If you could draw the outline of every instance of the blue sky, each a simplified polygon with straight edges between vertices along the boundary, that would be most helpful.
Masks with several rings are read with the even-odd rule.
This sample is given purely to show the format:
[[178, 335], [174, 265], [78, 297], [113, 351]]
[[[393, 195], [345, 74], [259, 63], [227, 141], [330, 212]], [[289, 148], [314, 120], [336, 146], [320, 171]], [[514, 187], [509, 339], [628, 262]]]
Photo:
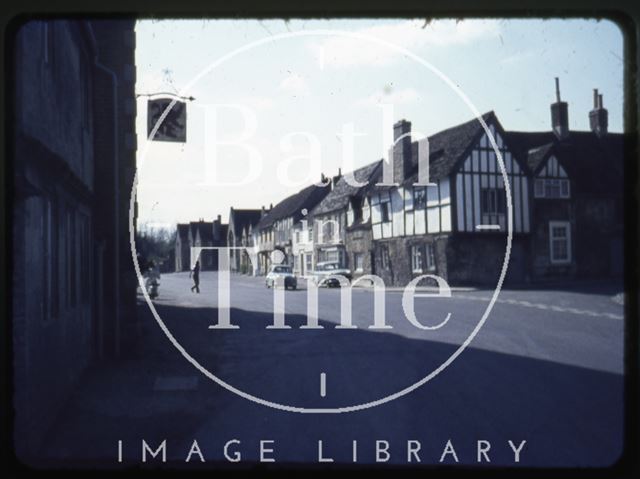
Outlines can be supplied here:
[[[562, 99], [569, 103], [570, 129], [587, 130], [593, 87], [603, 93], [611, 131], [622, 132], [623, 70], [622, 34], [613, 22], [589, 20], [437, 20], [425, 25], [424, 20], [391, 20], [232, 20], [140, 21], [136, 28], [137, 92], [179, 91], [193, 83], [186, 93], [197, 98], [188, 107], [188, 137], [186, 145], [146, 141], [146, 98], [138, 99], [138, 194], [140, 223], [169, 223], [228, 215], [229, 207], [255, 208], [275, 202], [318, 179], [320, 171], [330, 175], [375, 161], [387, 153], [391, 123], [405, 117], [411, 122], [418, 138], [474, 118], [473, 112], [449, 85], [425, 66], [391, 48], [369, 40], [308, 32], [319, 30], [348, 32], [389, 42], [418, 56], [443, 74], [464, 93], [480, 112], [494, 110], [507, 130], [550, 130], [549, 104], [554, 101], [554, 77], [559, 76]], [[244, 51], [207, 71], [214, 61], [235, 50], [264, 39], [264, 43]], [[238, 186], [250, 173], [249, 148], [258, 153], [255, 179]], [[356, 133], [351, 146], [342, 129], [350, 123]], [[245, 134], [244, 146], [219, 144]], [[217, 165], [216, 180], [230, 185], [213, 185], [212, 165]], [[248, 132], [247, 108], [256, 122]], [[304, 31], [304, 36], [273, 37]]]

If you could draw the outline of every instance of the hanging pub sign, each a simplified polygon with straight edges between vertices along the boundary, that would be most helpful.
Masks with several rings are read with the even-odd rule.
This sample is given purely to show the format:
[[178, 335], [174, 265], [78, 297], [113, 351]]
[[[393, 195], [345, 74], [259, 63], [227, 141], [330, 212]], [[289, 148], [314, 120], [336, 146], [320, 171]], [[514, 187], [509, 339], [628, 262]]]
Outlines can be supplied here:
[[174, 102], [170, 109], [160, 124], [152, 140], [157, 141], [182, 142], [186, 142], [186, 103], [182, 101], [169, 98], [148, 99], [148, 109], [147, 113], [148, 121], [148, 138], [169, 106]]

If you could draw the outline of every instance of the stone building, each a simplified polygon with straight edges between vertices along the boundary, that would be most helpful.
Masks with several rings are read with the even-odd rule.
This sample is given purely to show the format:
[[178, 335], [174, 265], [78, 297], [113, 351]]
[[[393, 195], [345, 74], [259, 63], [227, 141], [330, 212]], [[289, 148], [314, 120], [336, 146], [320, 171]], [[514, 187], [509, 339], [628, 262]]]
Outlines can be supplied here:
[[[213, 222], [206, 222], [202, 218], [195, 222], [190, 222], [189, 237], [189, 243], [190, 247], [209, 247], [213, 246]], [[215, 256], [211, 250], [205, 250], [201, 252], [200, 257], [195, 259], [190, 257], [191, 263], [190, 269], [193, 268], [196, 260], [200, 259], [200, 266], [201, 270], [214, 270], [213, 261]]]
[[[369, 198], [367, 194], [379, 180], [382, 161], [378, 161], [334, 179], [335, 185], [332, 190], [311, 212], [311, 219], [316, 240], [313, 245], [316, 262], [331, 261], [338, 262], [340, 267], [350, 269], [353, 277], [372, 273], [371, 250], [372, 245]], [[356, 187], [357, 182], [362, 185]]]
[[[607, 113], [600, 97], [595, 92], [594, 109], [590, 114], [592, 132], [569, 132], [567, 103], [561, 101], [558, 89], [556, 102], [551, 105], [552, 129], [546, 132], [506, 132], [492, 111], [481, 116], [493, 137], [503, 159], [511, 197], [513, 233], [506, 284], [515, 284], [554, 278], [597, 277], [622, 274], [623, 204], [622, 200], [623, 152], [622, 135], [607, 133]], [[417, 185], [419, 158], [427, 152], [425, 140], [410, 141], [410, 122], [402, 120], [394, 126], [393, 177], [396, 186], [376, 186], [370, 191], [373, 269], [387, 284], [406, 285], [417, 276], [432, 273], [444, 278], [451, 284], [478, 284], [495, 285], [501, 272], [507, 244], [506, 235], [509, 210], [505, 184], [491, 141], [478, 120], [475, 119], [428, 137], [430, 185]]]
[[221, 217], [219, 214], [213, 222], [206, 222], [202, 217], [198, 221], [182, 224], [177, 224], [175, 242], [175, 272], [189, 271], [194, 267], [196, 259], [200, 261], [201, 270], [218, 270], [218, 257], [215, 251], [206, 249], [201, 251], [198, 257], [192, 257], [192, 248], [203, 247], [219, 247], [226, 246], [228, 225], [222, 223]]
[[278, 250], [284, 255], [284, 263], [294, 266], [293, 245], [293, 236], [294, 230], [308, 212], [320, 202], [330, 192], [331, 188], [328, 184], [324, 186], [311, 185], [286, 198], [274, 206], [262, 216], [254, 231], [254, 240], [258, 261], [258, 274], [265, 275], [271, 264], [271, 252]]
[[191, 267], [190, 262], [190, 249], [189, 236], [190, 224], [177, 224], [176, 232], [175, 255], [175, 272], [189, 271]]
[[[623, 188], [624, 152], [623, 135], [608, 132], [608, 115], [600, 95], [594, 90], [594, 108], [589, 114], [591, 131], [569, 131], [568, 104], [560, 99], [559, 85], [556, 81], [556, 100], [551, 106], [551, 129], [543, 132], [506, 132], [493, 111], [461, 124], [416, 141], [412, 139], [411, 123], [403, 119], [393, 126], [394, 143], [387, 162], [380, 160], [352, 172], [360, 186], [352, 186], [344, 175], [333, 178], [324, 189], [311, 186], [283, 200], [262, 216], [253, 232], [261, 275], [268, 271], [270, 253], [279, 249], [298, 275], [308, 275], [320, 261], [333, 261], [350, 270], [353, 277], [369, 274], [379, 275], [387, 285], [405, 286], [420, 275], [438, 275], [453, 285], [476, 284], [495, 286], [503, 268], [507, 245], [508, 224], [512, 225], [509, 261], [505, 284], [520, 284], [551, 279], [616, 277], [623, 273]], [[428, 177], [421, 169], [428, 158]]]
[[570, 131], [568, 124], [568, 104], [561, 101], [558, 88], [556, 102], [552, 106], [552, 132], [507, 132], [507, 139], [519, 156], [527, 161], [533, 183], [531, 212], [532, 228], [530, 247], [531, 256], [527, 265], [533, 279], [561, 278], [566, 277], [575, 278], [620, 276], [623, 271], [623, 166], [624, 154], [623, 135], [608, 132], [608, 112], [603, 106], [602, 96], [594, 89], [594, 108], [589, 114], [591, 131]]
[[[243, 246], [249, 248], [253, 248], [253, 229], [261, 219], [262, 213], [261, 209], [236, 209], [231, 206], [229, 214], [229, 222], [227, 238], [227, 246], [232, 247], [238, 247]], [[230, 267], [231, 271], [246, 274], [253, 274], [254, 270], [248, 254], [249, 253], [231, 249], [230, 252]]]
[[14, 109], [12, 128], [14, 177], [12, 280], [12, 304], [14, 371], [15, 445], [18, 456], [27, 461], [36, 453], [43, 438], [80, 377], [93, 361], [129, 351], [136, 336], [135, 294], [137, 284], [129, 244], [129, 201], [135, 167], [135, 115], [134, 20], [83, 21], [77, 20], [27, 21], [19, 26], [14, 37], [13, 65]]

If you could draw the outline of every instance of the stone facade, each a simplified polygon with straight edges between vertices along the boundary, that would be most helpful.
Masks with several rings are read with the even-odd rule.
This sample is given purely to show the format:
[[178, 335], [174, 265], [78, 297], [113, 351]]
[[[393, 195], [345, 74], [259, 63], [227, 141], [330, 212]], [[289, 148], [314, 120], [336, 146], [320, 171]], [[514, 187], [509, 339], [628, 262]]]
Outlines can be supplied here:
[[90, 22], [69, 20], [29, 21], [21, 25], [15, 34], [15, 106], [14, 141], [13, 280], [12, 284], [14, 365], [15, 445], [18, 456], [28, 463], [78, 380], [94, 360], [131, 352], [136, 336], [135, 300], [137, 280], [134, 272], [129, 244], [129, 201], [135, 167], [134, 21], [115, 20]]

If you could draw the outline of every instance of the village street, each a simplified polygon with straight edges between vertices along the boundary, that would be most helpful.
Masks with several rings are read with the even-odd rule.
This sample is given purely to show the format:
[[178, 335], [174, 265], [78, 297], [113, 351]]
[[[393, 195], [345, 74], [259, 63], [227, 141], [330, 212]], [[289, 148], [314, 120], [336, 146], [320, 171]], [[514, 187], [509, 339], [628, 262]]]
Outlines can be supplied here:
[[[389, 464], [407, 464], [407, 441], [419, 441], [418, 457], [423, 464], [437, 464], [449, 440], [461, 465], [477, 463], [477, 440], [487, 440], [491, 465], [514, 465], [514, 452], [508, 441], [522, 446], [518, 466], [605, 466], [617, 460], [623, 440], [623, 306], [615, 299], [619, 289], [612, 285], [583, 284], [578, 287], [502, 291], [488, 319], [466, 350], [429, 382], [402, 397], [375, 407], [341, 414], [301, 413], [279, 410], [240, 397], [212, 381], [190, 364], [166, 337], [142, 299], [139, 306], [144, 331], [138, 355], [96, 368], [88, 375], [49, 437], [42, 453], [52, 460], [73, 459], [118, 466], [118, 440], [122, 440], [123, 462], [141, 464], [141, 440], [145, 440], [154, 449], [166, 438], [167, 461], [183, 464], [195, 439], [208, 466], [240, 467], [260, 459], [259, 441], [268, 439], [266, 455], [279, 463], [318, 462], [318, 440], [323, 440], [323, 457], [346, 463], [353, 463], [353, 441], [357, 441], [357, 464], [376, 462], [376, 440], [387, 441]], [[415, 298], [417, 320], [426, 325], [437, 325], [451, 312], [451, 319], [439, 330], [421, 330], [409, 323], [402, 313], [402, 291], [386, 292], [386, 321], [393, 329], [370, 330], [374, 318], [373, 291], [355, 287], [352, 293], [354, 329], [334, 329], [340, 321], [340, 289], [319, 290], [319, 323], [324, 329], [299, 329], [306, 321], [306, 289], [285, 292], [286, 323], [292, 329], [266, 329], [273, 321], [273, 291], [265, 287], [264, 279], [232, 275], [231, 300], [231, 323], [240, 327], [232, 330], [209, 329], [217, 320], [216, 272], [201, 273], [201, 294], [191, 293], [188, 273], [164, 274], [155, 306], [166, 327], [189, 355], [218, 378], [241, 391], [267, 401], [298, 408], [341, 408], [378, 400], [411, 386], [447, 361], [480, 321], [493, 291], [453, 289], [451, 298]], [[239, 452], [242, 461], [237, 465], [225, 459], [225, 443], [236, 439], [226, 447], [229, 456]], [[447, 454], [443, 463], [454, 464], [453, 454]], [[189, 464], [197, 466], [201, 458], [194, 454]], [[146, 459], [155, 466], [160, 459]]]

